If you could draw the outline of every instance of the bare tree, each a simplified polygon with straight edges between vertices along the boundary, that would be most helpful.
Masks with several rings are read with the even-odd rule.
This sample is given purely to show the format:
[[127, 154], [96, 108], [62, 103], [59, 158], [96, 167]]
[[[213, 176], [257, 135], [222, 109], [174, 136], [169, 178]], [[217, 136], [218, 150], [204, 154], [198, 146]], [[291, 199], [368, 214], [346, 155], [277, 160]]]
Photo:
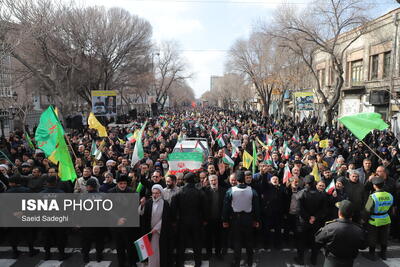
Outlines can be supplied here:
[[91, 104], [90, 90], [103, 90], [118, 89], [131, 83], [131, 77], [139, 72], [147, 74], [150, 67], [148, 55], [151, 47], [151, 27], [148, 22], [120, 8], [107, 9], [100, 7], [81, 8], [72, 3], [64, 3], [47, 0], [3, 0], [3, 4], [8, 13], [3, 12], [1, 20], [13, 18], [9, 23], [10, 27], [1, 28], [1, 42], [10, 44], [8, 50], [12, 57], [19, 61], [40, 83], [43, 93], [52, 97], [60, 108], [67, 110], [71, 108], [70, 103], [76, 100], [76, 94]]
[[215, 97], [222, 101], [222, 105], [226, 108], [233, 109], [245, 109], [251, 97], [251, 93], [250, 92], [251, 88], [246, 81], [245, 77], [236, 73], [225, 73], [222, 77], [216, 88]]
[[218, 104], [218, 100], [217, 102], [218, 97], [216, 92], [210, 91], [206, 91], [205, 94], [204, 92], [200, 98], [201, 99], [204, 101], [205, 101], [211, 106], [217, 106]]
[[[263, 31], [269, 36], [273, 36], [279, 40], [281, 46], [285, 47], [301, 57], [316, 81], [316, 91], [321, 98], [325, 109], [328, 126], [332, 126], [333, 114], [334, 109], [337, 104], [340, 97], [340, 93], [344, 83], [344, 59], [345, 53], [349, 46], [365, 33], [368, 19], [367, 12], [370, 6], [361, 0], [316, 0], [311, 3], [303, 10], [298, 10], [295, 6], [285, 5], [277, 10], [274, 20], [272, 25], [264, 24]], [[329, 56], [335, 75], [335, 80], [332, 93], [322, 88], [319, 75], [316, 68], [315, 55], [318, 53], [324, 53]], [[351, 31], [345, 36], [342, 34]]]
[[276, 63], [278, 59], [276, 52], [276, 45], [271, 38], [266, 38], [266, 36], [259, 32], [254, 32], [248, 40], [237, 40], [230, 50], [229, 53], [228, 66], [233, 71], [245, 75], [253, 85], [261, 101], [263, 107], [262, 110], [263, 117], [268, 116], [272, 93], [274, 89], [276, 89], [279, 84], [277, 73], [278, 74], [280, 66]]
[[169, 91], [174, 83], [178, 83], [190, 78], [192, 75], [187, 73], [187, 67], [184, 61], [182, 56], [179, 51], [179, 45], [174, 41], [163, 41], [160, 46], [160, 52], [157, 57], [154, 58], [154, 66], [155, 64], [154, 73], [155, 84], [154, 89], [156, 101], [161, 107], [163, 109], [168, 96]]
[[184, 81], [179, 81], [173, 83], [169, 91], [170, 105], [174, 107], [183, 106], [191, 104], [195, 99], [195, 95], [192, 88]]

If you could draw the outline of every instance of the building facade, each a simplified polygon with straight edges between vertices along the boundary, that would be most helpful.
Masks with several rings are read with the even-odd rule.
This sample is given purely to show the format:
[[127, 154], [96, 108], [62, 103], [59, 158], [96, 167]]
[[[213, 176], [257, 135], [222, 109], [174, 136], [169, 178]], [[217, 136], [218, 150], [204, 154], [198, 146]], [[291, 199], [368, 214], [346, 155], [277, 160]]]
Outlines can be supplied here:
[[[400, 90], [400, 70], [399, 66], [400, 60], [399, 30], [400, 14], [400, 9], [395, 9], [380, 17], [368, 23], [365, 32], [347, 48], [343, 59], [344, 73], [344, 82], [337, 111], [339, 117], [354, 114], [361, 112], [376, 112], [382, 114], [384, 119], [389, 119], [394, 115], [399, 112]], [[333, 92], [335, 78], [335, 74], [332, 68], [332, 63], [329, 55], [321, 52], [315, 55], [316, 69], [319, 76], [321, 86], [326, 93]], [[349, 40], [354, 39], [355, 32], [350, 31], [341, 35], [342, 46], [346, 45]]]

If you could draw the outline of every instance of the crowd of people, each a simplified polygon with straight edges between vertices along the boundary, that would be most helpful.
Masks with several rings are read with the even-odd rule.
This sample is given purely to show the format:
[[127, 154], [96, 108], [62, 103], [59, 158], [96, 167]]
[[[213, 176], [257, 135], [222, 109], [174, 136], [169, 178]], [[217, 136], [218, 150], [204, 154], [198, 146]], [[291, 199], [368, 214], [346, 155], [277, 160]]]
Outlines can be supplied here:
[[[137, 207], [140, 218], [140, 228], [85, 228], [75, 229], [53, 228], [40, 229], [26, 228], [2, 229], [13, 250], [13, 258], [19, 258], [17, 246], [27, 241], [30, 257], [40, 252], [34, 247], [41, 234], [45, 245], [45, 259], [51, 259], [50, 247], [58, 247], [61, 260], [69, 256], [64, 252], [71, 232], [79, 231], [82, 241], [83, 262], [90, 262], [89, 252], [93, 243], [96, 249], [96, 260], [102, 261], [105, 242], [114, 242], [117, 251], [119, 266], [135, 266], [139, 259], [132, 242], [149, 232], [154, 254], [148, 258], [148, 266], [184, 266], [186, 248], [193, 248], [196, 267], [200, 265], [203, 257], [225, 260], [228, 248], [234, 249], [233, 266], [240, 266], [242, 247], [246, 249], [246, 263], [252, 267], [254, 250], [280, 249], [284, 246], [296, 247], [297, 253], [295, 263], [304, 264], [306, 249], [311, 249], [311, 263], [316, 265], [318, 253], [323, 245], [327, 253], [351, 263], [360, 249], [369, 246], [369, 259], [378, 260], [375, 251], [379, 246], [379, 256], [385, 260], [389, 236], [394, 240], [400, 239], [400, 217], [397, 211], [400, 191], [398, 141], [390, 130], [372, 132], [363, 140], [358, 140], [346, 129], [341, 126], [333, 128], [318, 125], [316, 117], [309, 117], [299, 122], [284, 116], [279, 119], [271, 117], [264, 118], [257, 113], [245, 113], [212, 109], [193, 109], [189, 110], [170, 110], [156, 117], [139, 116], [129, 127], [123, 126], [108, 127], [108, 138], [99, 138], [95, 129], [72, 130], [67, 134], [78, 179], [73, 182], [61, 180], [57, 170], [40, 149], [31, 149], [22, 132], [17, 131], [0, 142], [3, 154], [0, 161], [0, 191], [5, 193], [42, 192], [89, 193], [93, 192], [116, 193], [140, 193], [140, 202]], [[207, 138], [210, 152], [199, 171], [170, 173], [168, 158], [177, 144], [186, 138]], [[348, 241], [354, 248], [338, 249], [338, 244], [329, 241], [328, 226], [332, 228], [335, 222], [349, 222], [351, 218], [352, 234], [359, 234], [357, 243]], [[132, 166], [131, 159], [135, 143], [125, 137], [142, 126], [147, 121], [142, 139], [145, 157]], [[245, 168], [243, 157], [245, 152], [256, 157], [254, 166]], [[92, 152], [93, 141], [102, 153], [98, 159]], [[233, 166], [223, 159], [227, 155], [234, 161]], [[328, 140], [321, 148], [320, 140]], [[223, 138], [224, 142], [217, 142], [217, 138]], [[206, 249], [206, 255], [202, 255], [202, 248]]]

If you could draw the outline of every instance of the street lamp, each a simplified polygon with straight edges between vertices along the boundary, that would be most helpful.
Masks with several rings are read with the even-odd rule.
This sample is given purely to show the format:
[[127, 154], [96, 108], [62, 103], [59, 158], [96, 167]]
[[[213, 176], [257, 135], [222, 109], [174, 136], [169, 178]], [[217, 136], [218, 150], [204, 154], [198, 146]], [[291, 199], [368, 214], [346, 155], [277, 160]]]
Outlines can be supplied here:
[[[8, 109], [0, 109], [0, 120], [1, 134], [3, 138], [5, 136], [4, 131], [4, 121], [8, 121], [13, 120], [15, 116], [17, 113], [17, 108], [14, 108], [12, 104], [11, 104]], [[12, 95], [12, 100], [13, 98], [14, 102], [17, 102], [18, 98], [18, 95], [15, 91]]]

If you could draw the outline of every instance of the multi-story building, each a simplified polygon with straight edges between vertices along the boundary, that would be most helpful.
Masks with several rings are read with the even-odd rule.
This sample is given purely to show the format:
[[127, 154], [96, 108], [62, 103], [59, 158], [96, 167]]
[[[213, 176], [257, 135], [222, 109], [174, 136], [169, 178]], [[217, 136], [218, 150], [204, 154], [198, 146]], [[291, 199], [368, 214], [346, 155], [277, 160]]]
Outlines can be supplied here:
[[[344, 73], [344, 84], [342, 88], [338, 109], [338, 116], [348, 115], [363, 112], [376, 112], [382, 114], [383, 118], [387, 119], [399, 111], [400, 79], [400, 70], [399, 66], [400, 60], [399, 30], [400, 16], [400, 8], [391, 11], [369, 22], [363, 34], [347, 48], [343, 59]], [[315, 55], [316, 69], [319, 75], [320, 85], [326, 93], [333, 92], [335, 77], [330, 56], [321, 52]], [[338, 38], [342, 45], [346, 45], [349, 40], [352, 40], [357, 32], [355, 30], [344, 33]]]

